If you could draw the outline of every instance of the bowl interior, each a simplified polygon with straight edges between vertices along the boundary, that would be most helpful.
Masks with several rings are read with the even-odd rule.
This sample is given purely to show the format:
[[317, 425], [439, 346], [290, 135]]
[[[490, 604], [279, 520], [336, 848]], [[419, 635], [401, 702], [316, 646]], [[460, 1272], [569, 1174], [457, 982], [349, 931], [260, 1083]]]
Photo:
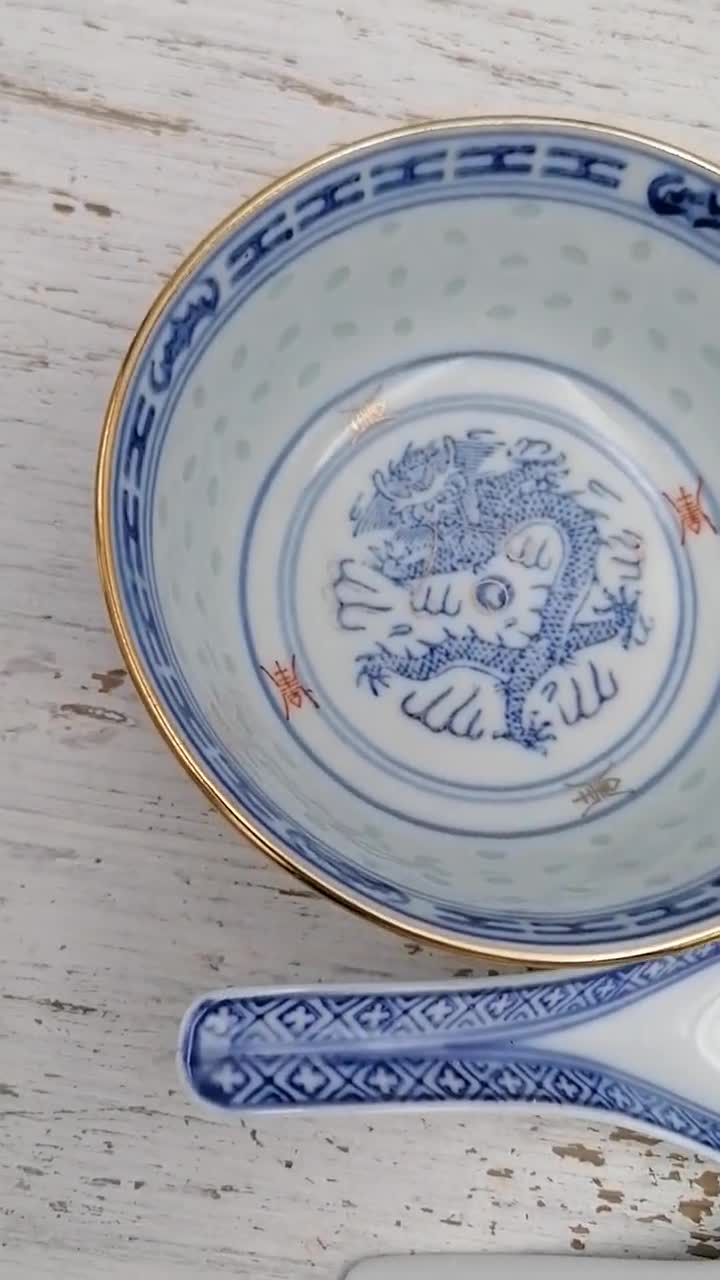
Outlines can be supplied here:
[[459, 943], [537, 955], [602, 955], [696, 932], [717, 918], [717, 648], [712, 620], [717, 599], [720, 345], [713, 342], [718, 248], [706, 173], [637, 140], [539, 124], [530, 126], [458, 126], [378, 142], [321, 164], [232, 224], [188, 270], [147, 332], [121, 392], [108, 467], [107, 514], [116, 602], [144, 684], [206, 781], [281, 855], [325, 884], [380, 914]]

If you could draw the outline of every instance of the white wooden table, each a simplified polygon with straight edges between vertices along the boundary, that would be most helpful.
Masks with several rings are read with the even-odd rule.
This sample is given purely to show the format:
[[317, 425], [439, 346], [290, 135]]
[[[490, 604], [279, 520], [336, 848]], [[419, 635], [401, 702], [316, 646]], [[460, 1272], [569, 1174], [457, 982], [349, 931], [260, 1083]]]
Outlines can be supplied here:
[[653, 133], [720, 158], [720, 12], [712, 0], [515, 0], [170, 0], [0, 0], [0, 1026], [0, 1275], [54, 1280], [231, 1276], [289, 1280], [338, 1275], [345, 1262], [369, 1252], [416, 1249], [569, 1251], [720, 1257], [720, 1174], [692, 1158], [631, 1134], [527, 1117], [284, 1120], [232, 1126], [194, 1111], [178, 1089], [173, 1061], [177, 1022], [188, 1000], [206, 988], [246, 982], [448, 976], [468, 973], [461, 960], [435, 955], [372, 929], [300, 887], [240, 841], [205, 804], [153, 732], [122, 670], [96, 583], [91, 522], [92, 469], [103, 407], [118, 360], [158, 285], [203, 231], [267, 180], [326, 147], [392, 124], [433, 115], [514, 111], [594, 117]]

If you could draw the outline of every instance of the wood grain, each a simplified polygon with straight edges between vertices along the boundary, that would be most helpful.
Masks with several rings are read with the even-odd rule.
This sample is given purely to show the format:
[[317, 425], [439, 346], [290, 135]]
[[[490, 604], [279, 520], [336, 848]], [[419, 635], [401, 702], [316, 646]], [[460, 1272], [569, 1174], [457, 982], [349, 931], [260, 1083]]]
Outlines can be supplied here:
[[179, 1091], [172, 1060], [177, 1022], [197, 992], [237, 982], [466, 975], [461, 963], [376, 932], [294, 883], [249, 849], [209, 810], [152, 731], [119, 665], [97, 584], [92, 541], [91, 484], [100, 420], [117, 362], [158, 286], [196, 239], [235, 203], [310, 154], [388, 125], [450, 113], [534, 111], [593, 118], [637, 128], [720, 157], [720, 15], [715, 2], [538, 0], [533, 5], [464, 0], [259, 0], [240, 6], [233, 0], [121, 0], [3, 0], [0, 4], [0, 264], [0, 473], [0, 743], [0, 1273], [11, 1278], [250, 1276], [255, 1280], [335, 1276], [354, 1257], [387, 1249], [493, 1249], [720, 1257], [719, 1176], [713, 1168], [637, 1135], [566, 1122], [502, 1117], [286, 1120], [231, 1126], [196, 1112]]

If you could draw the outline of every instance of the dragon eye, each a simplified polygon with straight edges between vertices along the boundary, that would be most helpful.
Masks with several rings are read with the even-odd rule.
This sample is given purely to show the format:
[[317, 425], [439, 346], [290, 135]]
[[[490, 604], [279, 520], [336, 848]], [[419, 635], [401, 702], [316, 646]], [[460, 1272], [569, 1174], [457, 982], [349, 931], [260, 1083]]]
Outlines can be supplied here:
[[480, 608], [487, 612], [497, 612], [504, 609], [511, 603], [514, 593], [512, 585], [508, 580], [502, 577], [494, 576], [482, 579], [475, 587], [475, 597]]

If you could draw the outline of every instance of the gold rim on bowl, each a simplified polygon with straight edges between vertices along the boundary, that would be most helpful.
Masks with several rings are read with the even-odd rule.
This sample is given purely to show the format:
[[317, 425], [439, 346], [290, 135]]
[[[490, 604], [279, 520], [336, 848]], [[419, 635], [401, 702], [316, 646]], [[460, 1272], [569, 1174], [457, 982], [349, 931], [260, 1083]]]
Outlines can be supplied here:
[[560, 951], [540, 947], [519, 948], [449, 935], [431, 926], [422, 926], [365, 901], [306, 866], [268, 838], [220, 790], [183, 743], [153, 691], [124, 619], [113, 557], [110, 524], [111, 461], [125, 395], [150, 333], [171, 299], [202, 260], [235, 229], [301, 180], [323, 172], [326, 167], [380, 145], [449, 130], [477, 132], [509, 128], [543, 129], [626, 142], [705, 171], [716, 182], [720, 181], [720, 167], [684, 150], [632, 131], [577, 120], [539, 116], [512, 115], [453, 118], [412, 125], [376, 134], [327, 152], [272, 182], [221, 220], [182, 262], [158, 294], [137, 331], [122, 362], [109, 399], [102, 426], [95, 477], [95, 522], [97, 555], [100, 578], [110, 618], [125, 664], [139, 695], [158, 730], [178, 760], [209, 799], [240, 832], [271, 859], [314, 888], [369, 921], [381, 925], [409, 939], [483, 959], [533, 966], [577, 966], [636, 959], [700, 944], [720, 937], [720, 923], [643, 944]]

